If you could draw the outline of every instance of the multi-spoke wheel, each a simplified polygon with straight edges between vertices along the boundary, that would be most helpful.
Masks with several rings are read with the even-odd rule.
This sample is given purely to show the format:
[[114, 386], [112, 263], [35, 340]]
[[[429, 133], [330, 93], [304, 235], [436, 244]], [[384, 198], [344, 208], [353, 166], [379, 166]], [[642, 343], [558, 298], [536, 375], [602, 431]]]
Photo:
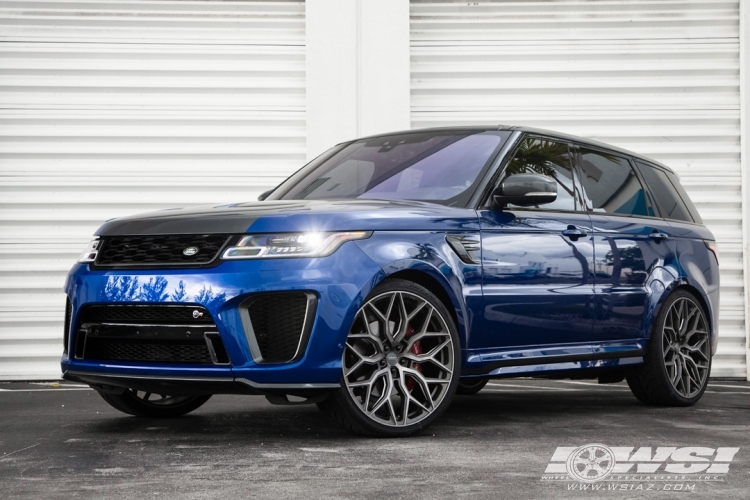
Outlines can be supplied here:
[[105, 401], [118, 410], [131, 415], [148, 417], [163, 418], [177, 417], [188, 413], [203, 405], [210, 397], [210, 395], [196, 396], [175, 396], [128, 389], [120, 394], [104, 392], [98, 392]]
[[383, 436], [403, 436], [412, 434], [426, 427], [444, 411], [455, 393], [460, 371], [460, 353], [456, 329], [449, 313], [441, 301], [425, 288], [406, 280], [388, 280], [377, 287], [356, 314], [345, 345], [342, 360], [342, 388], [319, 406], [346, 427], [360, 433]]
[[710, 331], [704, 310], [692, 294], [679, 290], [667, 298], [654, 325], [644, 364], [632, 370], [627, 377], [628, 384], [636, 397], [643, 402], [649, 404], [684, 406], [694, 404], [702, 395], [706, 387], [711, 365]]

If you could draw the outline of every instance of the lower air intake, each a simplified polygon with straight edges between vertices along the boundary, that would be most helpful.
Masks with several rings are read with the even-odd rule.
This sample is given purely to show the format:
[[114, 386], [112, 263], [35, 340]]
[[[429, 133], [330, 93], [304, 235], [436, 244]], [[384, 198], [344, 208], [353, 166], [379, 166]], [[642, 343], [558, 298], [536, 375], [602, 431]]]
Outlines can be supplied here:
[[255, 361], [261, 363], [284, 363], [298, 360], [303, 356], [311, 328], [317, 300], [314, 294], [307, 292], [291, 292], [289, 293], [272, 293], [253, 296], [241, 304], [240, 311], [250, 347]]
[[194, 342], [175, 343], [171, 342], [166, 343], [137, 341], [133, 342], [110, 339], [101, 339], [89, 338], [86, 343], [85, 354], [85, 359], [100, 360], [135, 361], [169, 363], [204, 364], [214, 364], [206, 344], [202, 339]]
[[113, 305], [94, 305], [84, 308], [79, 315], [74, 341], [74, 359], [105, 361], [123, 361], [165, 363], [231, 365], [230, 360], [217, 328], [208, 310], [198, 305], [164, 304], [117, 304]]
[[73, 308], [72, 303], [69, 298], [66, 297], [65, 321], [64, 326], [63, 338], [64, 348], [64, 353], [67, 354], [70, 334], [70, 329], [72, 316], [72, 312]]

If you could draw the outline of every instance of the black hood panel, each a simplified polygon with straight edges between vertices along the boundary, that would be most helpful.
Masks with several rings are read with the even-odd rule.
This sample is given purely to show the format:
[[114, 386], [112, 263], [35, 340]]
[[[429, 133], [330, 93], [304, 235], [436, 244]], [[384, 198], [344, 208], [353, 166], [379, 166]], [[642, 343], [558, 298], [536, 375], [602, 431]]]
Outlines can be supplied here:
[[458, 208], [423, 202], [410, 201], [348, 200], [332, 201], [269, 201], [212, 207], [166, 210], [110, 220], [97, 231], [97, 236], [129, 236], [195, 234], [231, 234], [312, 231], [384, 230], [432, 230], [465, 229], [478, 226], [477, 215], [473, 209]]

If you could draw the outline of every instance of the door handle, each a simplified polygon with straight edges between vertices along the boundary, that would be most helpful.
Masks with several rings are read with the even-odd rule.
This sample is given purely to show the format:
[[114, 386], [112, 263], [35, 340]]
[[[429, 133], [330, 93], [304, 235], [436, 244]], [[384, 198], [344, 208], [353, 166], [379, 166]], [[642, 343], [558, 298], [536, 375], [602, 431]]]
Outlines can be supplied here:
[[669, 238], [669, 235], [655, 230], [651, 233], [649, 234], [649, 238], [656, 241], [656, 242], [660, 242]]
[[561, 234], [573, 240], [575, 240], [580, 237], [585, 237], [588, 233], [585, 229], [578, 228], [570, 224], [567, 229], [563, 230]]

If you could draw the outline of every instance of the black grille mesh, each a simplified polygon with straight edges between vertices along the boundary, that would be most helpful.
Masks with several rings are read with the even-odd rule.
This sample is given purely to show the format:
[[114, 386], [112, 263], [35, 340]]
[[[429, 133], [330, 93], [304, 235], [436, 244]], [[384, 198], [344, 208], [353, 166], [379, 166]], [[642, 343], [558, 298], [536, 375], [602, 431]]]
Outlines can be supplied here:
[[195, 342], [185, 341], [177, 342], [155, 341], [127, 341], [103, 338], [88, 337], [86, 344], [84, 359], [103, 360], [140, 361], [170, 363], [205, 364], [212, 364], [212, 360], [204, 339]]
[[68, 347], [70, 331], [70, 327], [73, 307], [70, 299], [66, 297], [66, 304], [64, 330], [64, 339], [63, 337], [64, 344], [64, 353], [68, 353]]
[[[89, 306], [83, 311], [80, 323], [98, 322], [121, 323], [168, 324], [213, 324], [213, 320], [210, 314], [205, 308], [198, 306], [175, 306], [141, 305], [103, 306]], [[198, 318], [194, 317], [194, 311], [198, 311]]]
[[303, 330], [307, 301], [306, 295], [302, 293], [281, 293], [277, 294], [269, 294], [257, 297], [247, 306], [253, 329], [264, 362], [285, 362], [290, 360], [295, 356]]
[[[81, 330], [76, 341], [78, 356], [84, 359], [99, 360], [155, 362], [164, 363], [213, 364], [205, 338], [189, 339], [127, 339], [86, 335], [85, 330]], [[92, 305], [82, 311], [78, 324], [91, 326], [102, 323], [165, 325], [196, 325], [203, 331], [214, 326], [214, 322], [208, 310], [200, 306], [178, 305]], [[211, 340], [219, 364], [229, 363], [229, 358], [220, 337], [216, 335]], [[137, 330], [137, 326], [123, 327]]]
[[[173, 266], [190, 266], [206, 264], [212, 262], [227, 241], [229, 235], [168, 235], [146, 236], [118, 236], [101, 238], [101, 245], [96, 261], [96, 266], [109, 267], [130, 267], [164, 265]], [[189, 248], [198, 249], [194, 255], [186, 255], [182, 252]]]

